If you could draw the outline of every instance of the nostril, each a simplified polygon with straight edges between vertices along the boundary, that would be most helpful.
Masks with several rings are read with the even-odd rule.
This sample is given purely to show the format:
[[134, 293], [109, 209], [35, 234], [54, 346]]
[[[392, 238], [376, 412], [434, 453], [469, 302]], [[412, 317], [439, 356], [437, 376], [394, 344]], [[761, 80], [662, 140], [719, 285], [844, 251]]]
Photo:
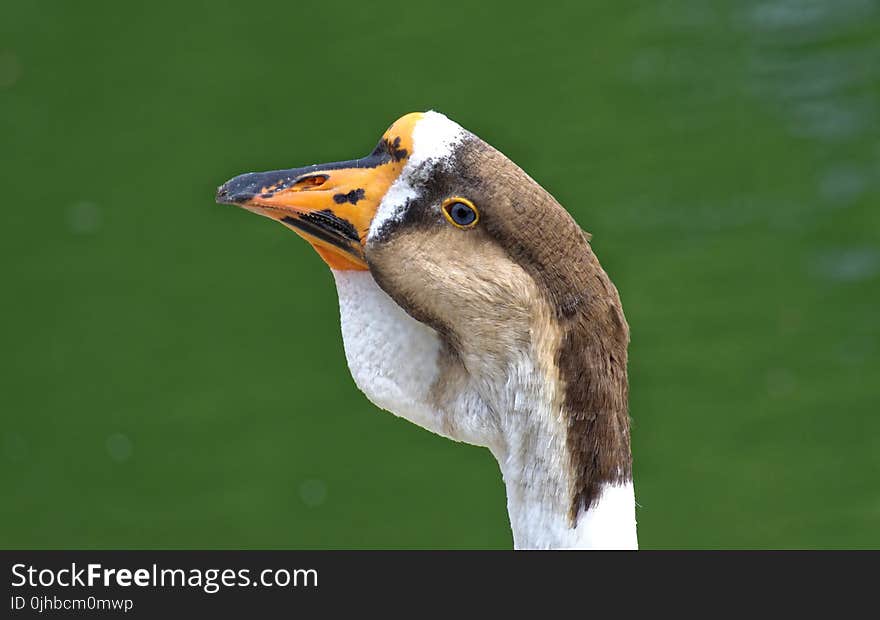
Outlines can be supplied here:
[[293, 183], [292, 186], [300, 189], [310, 189], [317, 188], [324, 184], [329, 179], [328, 175], [322, 174], [312, 174], [297, 178]]

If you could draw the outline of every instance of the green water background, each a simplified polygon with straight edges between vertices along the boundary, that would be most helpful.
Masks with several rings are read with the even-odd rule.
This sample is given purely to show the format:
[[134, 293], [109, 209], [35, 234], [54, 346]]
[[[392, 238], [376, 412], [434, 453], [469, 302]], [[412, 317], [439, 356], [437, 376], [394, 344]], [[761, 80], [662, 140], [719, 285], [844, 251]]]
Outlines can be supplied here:
[[593, 246], [619, 288], [631, 327], [631, 405], [640, 542], [643, 548], [880, 547], [880, 335], [880, 4], [866, 0], [789, 0], [606, 2], [194, 2], [158, 3], [7, 1], [0, 5], [0, 151], [3, 311], [0, 327], [0, 547], [79, 548], [508, 548], [511, 544], [500, 473], [487, 450], [451, 443], [374, 408], [356, 389], [345, 366], [332, 276], [308, 245], [279, 225], [212, 201], [216, 186], [233, 174], [362, 156], [395, 118], [413, 110], [439, 109], [505, 152], [556, 196], [593, 235]]

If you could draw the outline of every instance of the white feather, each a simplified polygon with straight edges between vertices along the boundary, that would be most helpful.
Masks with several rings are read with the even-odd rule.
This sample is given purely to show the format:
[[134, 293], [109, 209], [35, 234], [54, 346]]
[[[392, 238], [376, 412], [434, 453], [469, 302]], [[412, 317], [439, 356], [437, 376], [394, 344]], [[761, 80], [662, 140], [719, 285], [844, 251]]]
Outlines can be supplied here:
[[413, 150], [399, 176], [387, 191], [381, 202], [373, 219], [368, 234], [368, 238], [380, 230], [386, 223], [399, 219], [404, 212], [408, 201], [417, 197], [418, 193], [416, 189], [423, 177], [429, 174], [435, 165], [449, 159], [453, 153], [456, 145], [465, 137], [466, 131], [459, 125], [438, 112], [428, 111], [415, 125], [412, 136]]
[[411, 318], [378, 286], [368, 271], [332, 270], [338, 291], [343, 341], [347, 362], [354, 381], [362, 392], [377, 406], [435, 432], [438, 425], [438, 413], [429, 403], [428, 392], [438, 373], [437, 361], [441, 343], [439, 337], [433, 329]]
[[[448, 428], [456, 428], [454, 439], [489, 447], [500, 464], [507, 491], [508, 509], [516, 549], [633, 549], [637, 547], [634, 497], [632, 483], [619, 486], [605, 485], [596, 506], [580, 514], [575, 528], [568, 523], [569, 484], [566, 474], [564, 422], [548, 410], [550, 399], [541, 373], [536, 371], [528, 355], [518, 356], [512, 366], [507, 366], [500, 384], [489, 376], [489, 384], [473, 386], [439, 412], [428, 393], [439, 373], [440, 338], [434, 330], [410, 317], [379, 287], [368, 271], [333, 271], [339, 297], [343, 342], [348, 365], [357, 386], [376, 405], [439, 435], [450, 436]], [[485, 430], [493, 425], [501, 436], [492, 436]], [[503, 415], [487, 423], [498, 411]], [[493, 404], [486, 408], [486, 398]]]

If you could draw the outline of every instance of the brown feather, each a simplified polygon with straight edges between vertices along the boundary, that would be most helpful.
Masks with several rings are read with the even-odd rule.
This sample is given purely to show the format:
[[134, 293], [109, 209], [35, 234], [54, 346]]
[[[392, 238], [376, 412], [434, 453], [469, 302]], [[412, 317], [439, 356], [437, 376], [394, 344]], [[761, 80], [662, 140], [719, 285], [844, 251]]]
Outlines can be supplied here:
[[564, 409], [568, 420], [567, 441], [575, 485], [570, 514], [573, 524], [579, 512], [592, 506], [598, 498], [602, 483], [621, 483], [632, 479], [628, 401], [627, 352], [629, 331], [617, 291], [591, 249], [589, 235], [582, 230], [567, 211], [545, 190], [501, 153], [482, 141], [475, 141], [462, 155], [462, 166], [480, 170], [487, 186], [485, 194], [492, 196], [491, 207], [483, 210], [483, 222], [489, 232], [519, 265], [532, 276], [554, 309], [563, 336], [555, 360], [564, 384]]

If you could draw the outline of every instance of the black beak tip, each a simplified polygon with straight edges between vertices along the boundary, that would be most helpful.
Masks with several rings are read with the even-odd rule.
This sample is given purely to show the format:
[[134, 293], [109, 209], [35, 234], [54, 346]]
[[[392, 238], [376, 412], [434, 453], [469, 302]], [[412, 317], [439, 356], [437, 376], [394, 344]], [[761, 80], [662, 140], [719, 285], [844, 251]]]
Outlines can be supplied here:
[[241, 183], [235, 183], [236, 178], [221, 185], [216, 192], [215, 199], [218, 204], [240, 205], [250, 199], [254, 196], [254, 192], [245, 187], [241, 187]]
[[253, 198], [260, 192], [260, 188], [270, 184], [264, 177], [267, 175], [260, 173], [246, 173], [234, 177], [218, 187], [215, 198], [217, 203], [222, 204], [236, 205], [240, 206]]
[[235, 202], [228, 186], [228, 183], [224, 183], [224, 184], [217, 188], [215, 199], [218, 204], [235, 204]]

